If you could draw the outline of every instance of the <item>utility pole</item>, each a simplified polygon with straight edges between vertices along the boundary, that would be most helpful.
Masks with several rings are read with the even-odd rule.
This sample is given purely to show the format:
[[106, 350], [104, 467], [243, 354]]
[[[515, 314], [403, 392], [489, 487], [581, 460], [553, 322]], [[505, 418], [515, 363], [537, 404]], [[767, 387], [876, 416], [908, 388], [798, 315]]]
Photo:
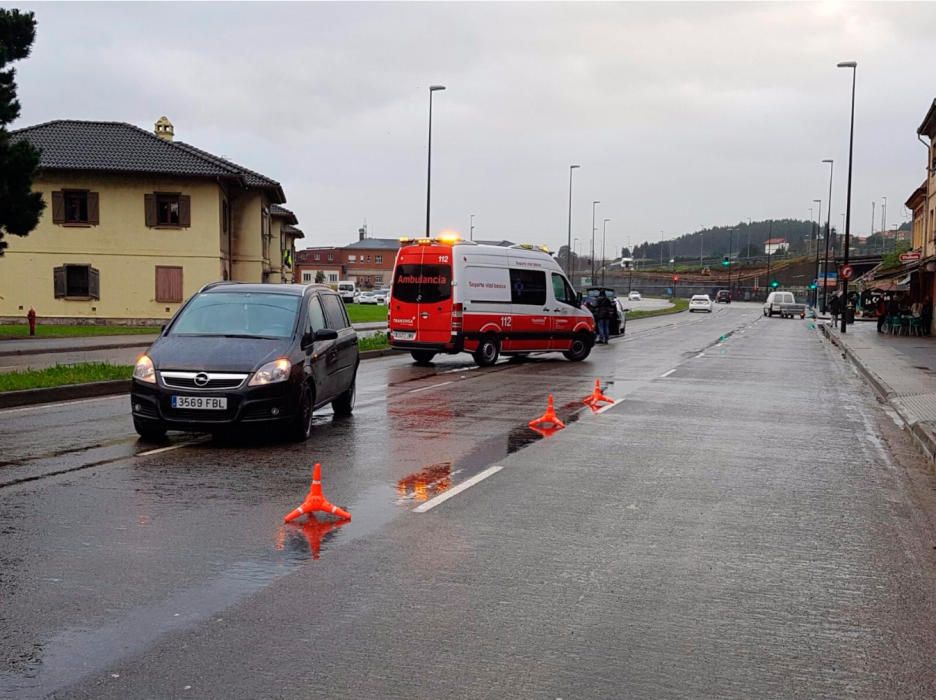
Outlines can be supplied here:
[[[882, 205], [882, 243], [886, 240], [885, 236], [886, 232], [886, 219], [887, 197], [884, 195]], [[895, 234], [894, 244], [894, 248], [896, 251], [896, 245], [897, 243], [896, 236]]]
[[767, 273], [767, 285], [769, 289], [772, 289], [771, 284], [772, 280], [771, 279], [770, 270], [771, 266], [772, 244], [768, 242], [773, 238], [772, 237], [772, 220], [770, 220], [769, 225], [768, 241], [767, 246], [766, 244], [768, 258]]

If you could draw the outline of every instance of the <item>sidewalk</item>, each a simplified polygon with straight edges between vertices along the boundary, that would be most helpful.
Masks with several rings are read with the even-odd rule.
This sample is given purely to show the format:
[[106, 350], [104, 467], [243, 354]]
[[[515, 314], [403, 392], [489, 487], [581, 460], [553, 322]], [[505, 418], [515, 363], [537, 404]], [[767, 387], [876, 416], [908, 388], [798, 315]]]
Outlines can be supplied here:
[[848, 327], [848, 331], [844, 336], [829, 324], [820, 322], [819, 326], [824, 335], [844, 352], [875, 390], [877, 394], [895, 410], [908, 430], [931, 460], [936, 460], [936, 336], [922, 337], [893, 336], [876, 332], [876, 324], [856, 323]]
[[[108, 350], [148, 348], [158, 336], [158, 332], [153, 334], [67, 337], [43, 338], [38, 337], [6, 340], [0, 342], [0, 357], [8, 357], [28, 355], [32, 356], [57, 353], [76, 353]], [[378, 321], [358, 324], [353, 324], [354, 329], [367, 335], [387, 329], [386, 321]]]

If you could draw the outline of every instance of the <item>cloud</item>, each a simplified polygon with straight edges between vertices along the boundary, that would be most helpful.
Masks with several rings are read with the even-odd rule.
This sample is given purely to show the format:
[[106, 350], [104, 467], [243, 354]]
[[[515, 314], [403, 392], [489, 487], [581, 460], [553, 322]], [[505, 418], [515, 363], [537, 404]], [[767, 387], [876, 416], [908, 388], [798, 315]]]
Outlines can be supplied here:
[[560, 244], [566, 240], [569, 163], [576, 162], [573, 235], [591, 238], [590, 201], [601, 200], [601, 218], [610, 217], [609, 242], [619, 245], [747, 218], [806, 217], [813, 199], [826, 194], [825, 156], [837, 159], [835, 210], [843, 210], [850, 80], [835, 62], [859, 60], [853, 207], [859, 233], [872, 199], [902, 202], [922, 178], [923, 152], [913, 133], [932, 99], [930, 38], [936, 28], [936, 7], [926, 4], [820, 3], [286, 3], [106, 4], [34, 4], [40, 27], [33, 57], [18, 66], [23, 113], [19, 126], [62, 117], [127, 120], [147, 128], [163, 113], [173, 119], [178, 137], [280, 179], [307, 235], [307, 245], [349, 242], [365, 217], [379, 236], [418, 233], [424, 224], [428, 85], [439, 82], [449, 87], [434, 97], [433, 226], [466, 228], [470, 212], [476, 214], [476, 235]]

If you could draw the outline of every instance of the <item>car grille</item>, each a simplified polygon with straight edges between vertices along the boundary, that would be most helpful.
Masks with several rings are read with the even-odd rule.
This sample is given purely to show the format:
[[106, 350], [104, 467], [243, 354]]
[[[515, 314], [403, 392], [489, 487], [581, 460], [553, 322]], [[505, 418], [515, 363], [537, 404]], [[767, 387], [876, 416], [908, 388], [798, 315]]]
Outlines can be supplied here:
[[207, 390], [234, 389], [240, 387], [245, 381], [249, 375], [245, 373], [225, 373], [170, 371], [162, 371], [160, 376], [165, 386], [189, 390]]

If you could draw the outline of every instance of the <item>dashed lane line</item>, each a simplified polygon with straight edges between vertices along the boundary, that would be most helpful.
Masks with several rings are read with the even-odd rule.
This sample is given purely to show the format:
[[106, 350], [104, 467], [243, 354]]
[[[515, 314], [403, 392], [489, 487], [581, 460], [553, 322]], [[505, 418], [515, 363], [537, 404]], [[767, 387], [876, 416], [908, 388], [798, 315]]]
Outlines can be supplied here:
[[660, 374], [660, 378], [664, 378], [669, 376], [675, 372], [677, 368], [674, 368], [669, 370], [661, 375]]
[[453, 381], [447, 381], [420, 388], [411, 390], [405, 393], [417, 393], [452, 384], [455, 382]]
[[503, 469], [503, 467], [495, 465], [486, 469], [436, 497], [425, 502], [413, 509], [413, 512], [420, 513], [424, 513], [434, 508], [460, 493], [482, 481]]
[[168, 446], [136, 453], [132, 456], [137, 457], [149, 456], [162, 453], [201, 443], [208, 441], [211, 437], [204, 437], [178, 443]]

